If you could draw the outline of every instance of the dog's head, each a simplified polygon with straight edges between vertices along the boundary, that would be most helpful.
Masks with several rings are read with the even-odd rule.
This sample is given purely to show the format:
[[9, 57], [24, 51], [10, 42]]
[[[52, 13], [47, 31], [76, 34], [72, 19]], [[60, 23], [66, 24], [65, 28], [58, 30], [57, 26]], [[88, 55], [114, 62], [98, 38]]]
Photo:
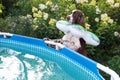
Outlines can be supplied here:
[[85, 27], [84, 14], [79, 10], [74, 10], [73, 9], [72, 14], [68, 15], [66, 18], [70, 23], [75, 24], [79, 24], [84, 27]]

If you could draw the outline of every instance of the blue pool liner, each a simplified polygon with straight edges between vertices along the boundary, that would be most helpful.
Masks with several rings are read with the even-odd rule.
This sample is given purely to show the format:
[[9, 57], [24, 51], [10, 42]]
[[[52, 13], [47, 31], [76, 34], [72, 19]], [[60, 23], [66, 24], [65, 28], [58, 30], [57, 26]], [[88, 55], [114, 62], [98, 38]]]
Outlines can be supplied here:
[[48, 46], [47, 45], [44, 40], [35, 38], [28, 37], [14, 34], [12, 36], [8, 38], [3, 38], [5, 37], [0, 36], [0, 47], [4, 47], [12, 49], [17, 51], [31, 54], [39, 57], [45, 59], [52, 61], [58, 64], [62, 69], [76, 80], [104, 80], [104, 79], [99, 73], [99, 71], [97, 67], [97, 62], [94, 61], [74, 51], [66, 47], [62, 48], [61, 50], [57, 50]]

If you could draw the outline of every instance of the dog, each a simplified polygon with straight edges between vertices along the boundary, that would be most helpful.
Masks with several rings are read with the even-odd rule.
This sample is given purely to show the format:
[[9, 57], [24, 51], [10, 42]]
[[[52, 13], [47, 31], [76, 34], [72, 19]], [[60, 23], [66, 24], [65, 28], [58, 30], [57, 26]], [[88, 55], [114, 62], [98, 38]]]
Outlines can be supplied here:
[[[83, 40], [85, 39], [79, 38], [74, 37], [71, 33], [68, 33], [66, 34], [61, 38], [63, 39], [52, 39], [44, 38], [44, 40], [50, 41], [54, 41], [54, 42], [63, 44], [64, 45], [73, 50], [74, 50], [79, 53], [85, 56], [87, 56], [86, 45], [85, 41]], [[79, 24], [84, 27], [85, 27], [84, 15], [83, 14], [80, 10], [73, 10], [71, 15], [68, 15], [66, 18], [66, 20], [72, 24]], [[47, 45], [53, 48], [55, 48], [55, 46], [50, 44]]]
[[[75, 50], [76, 51], [81, 54], [85, 56], [87, 56], [86, 43], [84, 39], [83, 38], [79, 38], [79, 39], [75, 37], [72, 36], [72, 34], [65, 34], [62, 39], [65, 40], [69, 40], [67, 39], [72, 40], [76, 43], [77, 47]], [[84, 14], [79, 10], [74, 10], [73, 9], [72, 14], [68, 15], [66, 18], [66, 20], [70, 22], [72, 24], [78, 24], [84, 27], [85, 27], [85, 25]], [[71, 39], [68, 37], [73, 37]], [[73, 38], [74, 38], [74, 39], [73, 40]]]

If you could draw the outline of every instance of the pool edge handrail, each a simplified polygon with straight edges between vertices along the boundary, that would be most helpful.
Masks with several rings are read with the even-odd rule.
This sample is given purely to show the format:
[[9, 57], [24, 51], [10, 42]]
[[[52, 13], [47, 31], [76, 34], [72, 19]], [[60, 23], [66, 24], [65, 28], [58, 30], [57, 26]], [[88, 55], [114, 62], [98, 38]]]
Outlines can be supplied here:
[[65, 46], [59, 43], [56, 43], [52, 41], [45, 41], [46, 44], [50, 44], [55, 45], [55, 49], [59, 50], [60, 49], [64, 48]]
[[110, 75], [111, 79], [109, 80], [120, 80], [120, 78], [118, 74], [113, 70], [108, 67], [105, 66], [99, 63], [97, 63], [97, 68], [106, 73]]
[[0, 35], [4, 37], [5, 39], [7, 36], [11, 36], [9, 37], [13, 36], [13, 34], [4, 32], [0, 32]]

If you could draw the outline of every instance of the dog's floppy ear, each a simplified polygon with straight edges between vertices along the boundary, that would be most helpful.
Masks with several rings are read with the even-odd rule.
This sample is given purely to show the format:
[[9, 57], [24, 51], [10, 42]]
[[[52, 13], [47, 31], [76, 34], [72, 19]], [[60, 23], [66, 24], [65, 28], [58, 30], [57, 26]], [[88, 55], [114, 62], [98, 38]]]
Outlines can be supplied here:
[[78, 16], [77, 18], [78, 15], [76, 11], [72, 12], [72, 18], [73, 16], [72, 24], [77, 24], [77, 21], [76, 23]]
[[85, 27], [85, 25], [84, 16], [82, 15], [83, 16], [78, 16], [77, 23], [78, 23], [82, 26]]
[[78, 11], [74, 11], [73, 14], [73, 19], [72, 24], [79, 24], [84, 27], [85, 27], [84, 15], [83, 14], [81, 11], [77, 10]]

